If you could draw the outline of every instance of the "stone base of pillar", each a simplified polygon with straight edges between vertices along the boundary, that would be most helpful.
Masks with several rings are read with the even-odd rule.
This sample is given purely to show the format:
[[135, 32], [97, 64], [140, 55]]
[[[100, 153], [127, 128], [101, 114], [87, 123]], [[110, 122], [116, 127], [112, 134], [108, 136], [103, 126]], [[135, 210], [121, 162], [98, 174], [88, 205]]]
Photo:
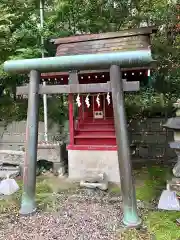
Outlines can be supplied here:
[[136, 213], [128, 213], [130, 214], [126, 214], [126, 215], [123, 219], [123, 224], [124, 224], [126, 228], [134, 228], [138, 229], [142, 224], [142, 221]]
[[22, 198], [21, 207], [19, 213], [24, 216], [27, 216], [32, 215], [36, 212], [37, 208], [36, 206], [35, 199], [34, 200], [26, 195], [26, 193], [23, 193]]

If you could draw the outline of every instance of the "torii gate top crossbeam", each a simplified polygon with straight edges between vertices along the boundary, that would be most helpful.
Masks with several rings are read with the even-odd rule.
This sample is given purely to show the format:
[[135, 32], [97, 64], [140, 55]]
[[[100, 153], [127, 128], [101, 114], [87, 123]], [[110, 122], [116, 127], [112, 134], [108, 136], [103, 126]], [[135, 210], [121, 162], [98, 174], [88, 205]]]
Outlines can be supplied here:
[[34, 59], [16, 60], [12, 60], [4, 62], [4, 69], [6, 72], [19, 73], [27, 73], [32, 70], [36, 70], [40, 72], [64, 71], [79, 70], [87, 70], [100, 69], [109, 68], [112, 64], [118, 65], [122, 67], [136, 67], [149, 66], [153, 61], [151, 54], [151, 49], [142, 49], [144, 50], [133, 51], [115, 52], [99, 54], [85, 54], [81, 55], [65, 56], [45, 58], [41, 59], [41, 58]]

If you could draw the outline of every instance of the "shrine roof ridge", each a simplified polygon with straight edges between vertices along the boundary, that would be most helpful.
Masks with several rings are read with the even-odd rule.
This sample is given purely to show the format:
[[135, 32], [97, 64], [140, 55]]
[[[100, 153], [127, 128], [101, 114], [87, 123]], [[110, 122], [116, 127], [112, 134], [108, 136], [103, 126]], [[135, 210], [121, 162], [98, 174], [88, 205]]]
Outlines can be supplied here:
[[149, 27], [144, 27], [132, 29], [128, 29], [122, 30], [118, 32], [96, 33], [98, 34], [88, 34], [78, 35], [66, 37], [59, 37], [55, 39], [51, 39], [50, 41], [56, 45], [63, 44], [73, 43], [80, 42], [92, 41], [99, 40], [116, 38], [132, 36], [143, 35], [149, 35], [157, 32], [157, 28], [156, 26], [153, 26]]

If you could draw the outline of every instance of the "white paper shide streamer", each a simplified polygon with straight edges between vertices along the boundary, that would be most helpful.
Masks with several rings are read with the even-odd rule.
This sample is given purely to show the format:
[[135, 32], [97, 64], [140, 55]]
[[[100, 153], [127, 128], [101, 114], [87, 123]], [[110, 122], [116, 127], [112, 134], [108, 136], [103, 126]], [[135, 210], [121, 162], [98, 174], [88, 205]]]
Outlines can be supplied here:
[[76, 102], [79, 108], [81, 105], [81, 103], [79, 94], [78, 93], [76, 100]]
[[108, 91], [107, 96], [108, 97], [106, 97], [108, 105], [110, 105], [110, 95]]
[[99, 99], [100, 94], [98, 94], [96, 100], [98, 107], [100, 107], [100, 97]]
[[86, 97], [85, 102], [88, 109], [90, 106], [89, 97], [89, 93]]

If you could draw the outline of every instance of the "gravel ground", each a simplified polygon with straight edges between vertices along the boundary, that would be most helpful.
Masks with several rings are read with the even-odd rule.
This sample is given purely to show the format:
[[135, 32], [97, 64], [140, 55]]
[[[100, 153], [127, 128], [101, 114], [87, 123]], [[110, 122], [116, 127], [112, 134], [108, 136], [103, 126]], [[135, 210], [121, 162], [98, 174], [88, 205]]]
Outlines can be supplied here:
[[120, 240], [118, 236], [118, 231], [120, 228], [120, 222], [122, 217], [121, 204], [120, 199], [118, 200], [112, 197], [110, 199], [108, 195], [98, 194], [89, 195], [86, 191], [85, 193], [69, 195], [65, 194], [58, 195], [58, 207], [56, 211], [48, 212], [40, 212], [30, 217], [21, 217], [12, 215], [10, 216], [6, 216], [0, 220], [0, 240], [51, 240], [55, 239], [66, 240]]

